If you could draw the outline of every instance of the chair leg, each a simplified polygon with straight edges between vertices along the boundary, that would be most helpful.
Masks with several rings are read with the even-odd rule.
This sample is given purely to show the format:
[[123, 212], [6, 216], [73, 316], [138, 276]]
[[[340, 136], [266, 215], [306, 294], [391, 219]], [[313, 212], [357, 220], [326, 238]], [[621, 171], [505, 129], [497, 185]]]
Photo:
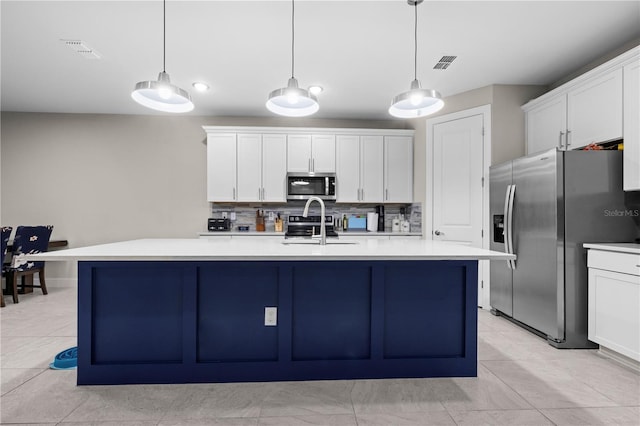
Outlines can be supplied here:
[[12, 282], [13, 300], [14, 304], [15, 304], [19, 303], [18, 296], [18, 274], [14, 272], [14, 273], [11, 274]]
[[43, 295], [47, 295], [48, 293], [45, 281], [44, 266], [38, 272], [40, 284], [42, 291]]

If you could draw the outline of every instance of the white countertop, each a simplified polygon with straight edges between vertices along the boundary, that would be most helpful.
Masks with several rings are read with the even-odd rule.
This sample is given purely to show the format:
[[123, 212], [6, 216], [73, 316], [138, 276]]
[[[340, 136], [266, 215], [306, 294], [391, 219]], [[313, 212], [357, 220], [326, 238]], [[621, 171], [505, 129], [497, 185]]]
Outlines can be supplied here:
[[[282, 244], [282, 241], [262, 238], [243, 238], [236, 239], [144, 239], [48, 252], [26, 256], [31, 260], [62, 261], [136, 260], [153, 261], [200, 261], [233, 260], [271, 260], [275, 261], [294, 260], [463, 260], [516, 259], [513, 255], [461, 245], [419, 239], [411, 240], [360, 240], [355, 244], [330, 244], [323, 246], [313, 244]], [[348, 241], [347, 237], [339, 241]]]
[[[272, 236], [270, 237], [277, 236], [284, 237], [284, 232], [266, 231], [262, 232], [252, 231], [208, 231], [197, 234], [200, 236], [249, 236], [253, 237]], [[358, 231], [337, 231], [339, 236], [346, 239], [350, 236], [373, 236], [371, 237], [380, 236], [422, 236], [422, 232], [380, 232]]]
[[632, 243], [586, 243], [582, 245], [589, 249], [593, 249], [626, 253], [635, 254], [640, 254], [640, 244]]

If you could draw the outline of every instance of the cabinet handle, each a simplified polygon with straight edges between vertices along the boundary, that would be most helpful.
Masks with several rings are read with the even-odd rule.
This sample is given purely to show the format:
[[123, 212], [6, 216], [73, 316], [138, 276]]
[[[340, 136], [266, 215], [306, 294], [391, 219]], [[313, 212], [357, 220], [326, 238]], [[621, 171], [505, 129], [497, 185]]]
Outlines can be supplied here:
[[236, 189], [237, 188], [233, 187], [233, 194], [232, 199], [235, 200], [236, 200]]
[[565, 143], [567, 150], [571, 145], [570, 137], [571, 131], [571, 130], [567, 130], [566, 135], [566, 145]]
[[308, 161], [308, 171], [310, 172], [312, 171], [311, 164], [311, 158], [309, 158]]
[[265, 190], [266, 189], [262, 188], [262, 198], [263, 202], [265, 198]]
[[260, 197], [262, 196], [261, 193], [261, 188], [258, 188], [258, 200], [259, 200], [263, 199]]
[[361, 201], [364, 201], [364, 190], [362, 187], [361, 192]]
[[561, 149], [563, 148], [563, 145], [562, 140], [565, 132], [561, 131], [559, 133], [559, 143], [558, 148]]
[[312, 170], [310, 171], [315, 172], [315, 159], [310, 160], [312, 161]]
[[388, 200], [389, 199], [388, 194], [388, 189], [385, 189], [385, 200]]

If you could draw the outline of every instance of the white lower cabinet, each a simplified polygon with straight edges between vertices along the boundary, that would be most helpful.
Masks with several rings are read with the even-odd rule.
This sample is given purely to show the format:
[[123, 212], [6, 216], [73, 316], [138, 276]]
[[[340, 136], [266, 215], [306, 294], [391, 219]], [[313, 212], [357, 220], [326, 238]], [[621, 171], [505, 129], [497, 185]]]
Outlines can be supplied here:
[[625, 253], [620, 253], [590, 249], [588, 253], [589, 282], [588, 313], [588, 339], [608, 349], [640, 362], [640, 255]]

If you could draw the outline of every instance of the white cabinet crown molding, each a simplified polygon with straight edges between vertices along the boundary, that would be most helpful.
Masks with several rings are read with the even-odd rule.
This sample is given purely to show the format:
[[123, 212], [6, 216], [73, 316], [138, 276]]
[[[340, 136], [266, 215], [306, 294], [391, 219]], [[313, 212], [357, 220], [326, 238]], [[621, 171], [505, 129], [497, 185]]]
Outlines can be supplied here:
[[592, 69], [562, 85], [528, 102], [521, 107], [526, 112], [546, 102], [551, 100], [557, 96], [568, 92], [572, 89], [597, 76], [605, 74], [635, 61], [640, 60], [640, 46], [636, 46], [616, 57]]
[[265, 127], [243, 126], [212, 126], [206, 125], [201, 127], [207, 134], [216, 133], [246, 133], [275, 134], [310, 134], [353, 135], [362, 136], [375, 135], [398, 136], [414, 136], [415, 131], [412, 129], [393, 129], [349, 128], [326, 128], [304, 127]]

